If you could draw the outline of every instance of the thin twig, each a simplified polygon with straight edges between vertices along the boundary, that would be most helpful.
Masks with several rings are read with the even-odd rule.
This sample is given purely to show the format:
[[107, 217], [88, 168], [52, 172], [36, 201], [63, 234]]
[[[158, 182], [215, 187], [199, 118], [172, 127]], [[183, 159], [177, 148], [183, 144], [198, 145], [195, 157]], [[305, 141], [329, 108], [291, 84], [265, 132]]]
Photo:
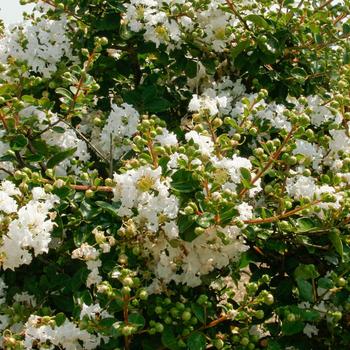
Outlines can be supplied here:
[[[275, 161], [278, 159], [285, 146], [288, 142], [292, 136], [296, 129], [296, 127], [293, 127], [286, 137], [284, 141], [281, 145], [277, 150], [277, 151], [273, 153], [266, 164], [263, 168], [263, 169], [259, 171], [257, 175], [251, 180], [250, 185], [254, 185], [256, 181], [264, 175], [264, 174], [270, 167], [273, 163]], [[243, 197], [246, 193], [248, 190], [248, 188], [243, 188], [239, 194], [239, 197]]]
[[226, 0], [226, 4], [227, 3], [229, 7], [235, 15], [240, 21], [242, 23], [246, 30], [251, 31], [247, 23], [237, 10], [232, 1], [230, 0]]
[[279, 215], [276, 215], [268, 218], [262, 219], [257, 219], [245, 220], [244, 223], [247, 224], [262, 224], [276, 222], [280, 220], [294, 215], [305, 209], [306, 209], [314, 205], [321, 203], [321, 200], [317, 200], [303, 206], [298, 207], [292, 210]]

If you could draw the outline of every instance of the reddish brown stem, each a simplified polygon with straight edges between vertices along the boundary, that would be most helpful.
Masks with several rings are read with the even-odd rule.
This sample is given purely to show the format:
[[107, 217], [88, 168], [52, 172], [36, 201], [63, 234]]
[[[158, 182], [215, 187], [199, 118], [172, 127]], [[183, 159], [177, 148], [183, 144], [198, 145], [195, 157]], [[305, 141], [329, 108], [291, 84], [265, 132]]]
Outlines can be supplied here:
[[263, 219], [257, 219], [245, 220], [244, 223], [247, 224], [257, 224], [272, 223], [291, 216], [303, 210], [308, 208], [321, 202], [321, 200], [316, 200], [316, 201], [300, 207], [298, 207], [292, 210], [279, 215]]
[[152, 158], [153, 164], [153, 165], [156, 169], [158, 166], [158, 157], [154, 149], [152, 140], [149, 140], [147, 145], [148, 147], [149, 152]]
[[[285, 146], [288, 142], [296, 129], [296, 127], [293, 127], [281, 145], [277, 150], [277, 151], [273, 153], [266, 164], [251, 181], [249, 185], [254, 185], [256, 181], [264, 175], [264, 174], [270, 167], [273, 163], [275, 161], [278, 159]], [[243, 188], [239, 194], [239, 197], [243, 197], [249, 189], [247, 188]]]
[[250, 31], [250, 29], [246, 22], [237, 10], [232, 1], [230, 0], [226, 0], [226, 2], [231, 10], [240, 21], [242, 23], [246, 30]]

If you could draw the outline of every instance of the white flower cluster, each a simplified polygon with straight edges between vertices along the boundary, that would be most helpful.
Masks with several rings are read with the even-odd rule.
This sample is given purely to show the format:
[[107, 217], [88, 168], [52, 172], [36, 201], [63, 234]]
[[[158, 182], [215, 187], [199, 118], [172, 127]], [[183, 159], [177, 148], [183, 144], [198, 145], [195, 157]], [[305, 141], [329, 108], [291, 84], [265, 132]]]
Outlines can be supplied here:
[[88, 305], [84, 303], [82, 304], [80, 315], [80, 319], [83, 319], [85, 316], [86, 318], [94, 320], [98, 318], [108, 318], [113, 316], [109, 314], [109, 313], [100, 306], [99, 303]]
[[[235, 155], [231, 158], [223, 157], [219, 159], [215, 156], [211, 157], [211, 161], [215, 168], [224, 170], [229, 176], [228, 180], [223, 182], [222, 187], [223, 190], [230, 190], [236, 192], [237, 185], [241, 183], [241, 177], [240, 170], [243, 168], [247, 169], [251, 172], [251, 176], [254, 177], [255, 175], [252, 169], [252, 165], [249, 159]], [[252, 197], [256, 194], [259, 193], [262, 189], [260, 185], [262, 179], [260, 179], [254, 183], [255, 187], [249, 190], [249, 196]], [[219, 172], [219, 176], [224, 177], [224, 175]]]
[[[295, 199], [307, 198], [313, 200], [319, 200], [322, 202], [317, 204], [318, 208], [322, 210], [316, 213], [320, 218], [324, 217], [324, 210], [327, 211], [331, 209], [335, 210], [339, 210], [342, 206], [341, 204], [343, 200], [344, 194], [343, 190], [336, 192], [335, 188], [331, 186], [326, 184], [322, 185], [317, 185], [315, 178], [301, 175], [297, 175], [292, 177], [287, 178], [286, 183], [286, 190], [289, 196]], [[329, 194], [333, 200], [330, 201], [322, 201], [324, 195]]]
[[178, 145], [178, 141], [176, 136], [173, 132], [169, 132], [168, 129], [164, 128], [162, 128], [162, 132], [161, 134], [156, 136], [154, 140], [156, 142], [160, 144], [161, 146], [166, 147], [176, 146]]
[[112, 110], [108, 117], [107, 121], [101, 133], [99, 142], [103, 151], [108, 154], [112, 151], [113, 155], [113, 159], [119, 159], [121, 155], [131, 149], [128, 143], [129, 139], [136, 133], [139, 122], [140, 115], [132, 106], [124, 102], [120, 107], [114, 104], [112, 106]]
[[[159, 229], [159, 226], [167, 221], [177, 218], [179, 204], [175, 196], [170, 194], [169, 187], [170, 178], [161, 179], [162, 169], [159, 167], [153, 170], [150, 166], [144, 166], [137, 169], [133, 169], [121, 174], [114, 174], [114, 181], [116, 185], [113, 191], [115, 201], [122, 202], [117, 212], [119, 216], [124, 217], [126, 216], [134, 218], [132, 219], [139, 224], [145, 224], [148, 230], [155, 232]], [[136, 213], [133, 212], [136, 208]]]
[[303, 155], [307, 163], [311, 163], [313, 169], [318, 170], [320, 169], [320, 165], [323, 159], [324, 153], [324, 152], [323, 148], [317, 145], [304, 140], [297, 139], [296, 142], [296, 147], [293, 151], [294, 156], [295, 155]]
[[50, 234], [54, 226], [53, 218], [54, 214], [50, 212], [59, 201], [58, 197], [52, 194], [46, 194], [42, 188], [36, 187], [32, 189], [32, 198], [28, 203], [20, 208], [17, 202], [17, 198], [21, 199], [21, 193], [17, 187], [11, 182], [7, 181], [3, 181], [0, 186], [0, 221], [5, 222], [6, 215], [7, 228], [2, 234], [0, 250], [0, 255], [2, 256], [4, 269], [14, 269], [24, 264], [28, 264], [32, 261], [33, 257], [48, 252], [49, 246], [51, 239]]
[[99, 273], [99, 268], [103, 264], [99, 258], [100, 252], [95, 248], [91, 246], [87, 243], [83, 243], [80, 247], [74, 250], [71, 255], [72, 259], [79, 259], [85, 261], [88, 269], [90, 272], [87, 278], [86, 284], [88, 288], [92, 285], [98, 284], [103, 280]]
[[311, 122], [314, 126], [318, 127], [327, 122], [331, 121], [337, 124], [340, 124], [342, 120], [342, 117], [340, 113], [336, 111], [331, 111], [328, 107], [320, 97], [315, 95], [311, 95], [306, 98], [306, 104], [302, 105], [298, 102], [296, 98], [289, 97], [287, 102], [293, 103], [297, 112], [301, 113], [302, 112], [306, 112], [310, 116]]
[[211, 116], [214, 116], [218, 114], [223, 115], [228, 115], [232, 109], [232, 104], [237, 101], [237, 99], [244, 95], [245, 91], [245, 88], [240, 79], [234, 82], [227, 77], [225, 77], [219, 82], [213, 81], [210, 87], [206, 88], [201, 95], [194, 94], [189, 104], [189, 111], [196, 112], [204, 111], [208, 111]]
[[[194, 112], [200, 112], [209, 113], [210, 116], [217, 116], [222, 117], [229, 116], [240, 123], [244, 120], [253, 121], [253, 116], [259, 119], [269, 121], [274, 128], [290, 131], [291, 125], [283, 113], [286, 109], [284, 105], [273, 103], [267, 103], [256, 94], [249, 94], [245, 93], [245, 89], [240, 80], [233, 82], [226, 76], [218, 83], [214, 81], [210, 87], [205, 89], [201, 95], [194, 94], [189, 104], [189, 111]], [[246, 110], [249, 110], [249, 114], [246, 116]]]
[[230, 29], [239, 23], [231, 13], [225, 11], [221, 8], [226, 2], [222, 0], [209, 1], [206, 5], [197, 7], [191, 2], [184, 0], [132, 0], [124, 5], [126, 8], [124, 19], [128, 25], [129, 29], [134, 32], [142, 32], [146, 41], [150, 41], [155, 43], [157, 47], [161, 44], [165, 44], [169, 50], [180, 47], [193, 32], [199, 33], [200, 37], [202, 43], [211, 45], [214, 51], [222, 52], [229, 42], [233, 40], [235, 36]]
[[[144, 245], [144, 255], [150, 254], [155, 264], [154, 271], [156, 278], [149, 288], [150, 292], [156, 293], [161, 291], [161, 283], [167, 283], [174, 281], [179, 284], [185, 284], [192, 288], [201, 285], [201, 277], [207, 274], [217, 268], [221, 268], [228, 265], [230, 262], [237, 261], [242, 253], [248, 249], [240, 235], [240, 230], [235, 226], [227, 226], [223, 228], [211, 228], [196, 238], [192, 242], [182, 241], [177, 247], [173, 247], [165, 237], [160, 237], [154, 241], [146, 241]], [[221, 238], [217, 235], [218, 231], [222, 232], [229, 239], [229, 243], [224, 244]]]
[[42, 17], [32, 21], [30, 20], [25, 21], [21, 24], [12, 27], [0, 41], [0, 63], [6, 64], [9, 57], [13, 58], [19, 61], [23, 61], [27, 63], [29, 69], [34, 72], [41, 74], [47, 78], [57, 71], [57, 64], [65, 57], [72, 59], [72, 52], [70, 42], [66, 32], [67, 20], [64, 15], [58, 20], [52, 20]]
[[24, 328], [24, 348], [29, 350], [33, 349], [34, 345], [38, 348], [47, 348], [48, 345], [51, 350], [55, 347], [67, 350], [91, 350], [97, 348], [100, 344], [101, 338], [89, 333], [85, 330], [81, 330], [72, 322], [66, 319], [62, 325], [58, 326], [50, 324], [43, 324], [42, 317], [35, 315], [31, 315], [27, 321]]

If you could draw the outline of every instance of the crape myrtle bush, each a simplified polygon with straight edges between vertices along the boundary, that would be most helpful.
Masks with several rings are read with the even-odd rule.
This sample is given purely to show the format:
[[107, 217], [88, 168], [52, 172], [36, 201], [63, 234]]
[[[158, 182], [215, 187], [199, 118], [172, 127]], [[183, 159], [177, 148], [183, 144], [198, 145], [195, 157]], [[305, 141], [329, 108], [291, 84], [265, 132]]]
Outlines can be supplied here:
[[4, 30], [0, 42], [0, 315], [1, 349], [193, 349], [350, 349], [350, 193], [350, 94], [350, 1], [152, 0], [41, 0], [36, 2], [35, 10], [20, 23]]

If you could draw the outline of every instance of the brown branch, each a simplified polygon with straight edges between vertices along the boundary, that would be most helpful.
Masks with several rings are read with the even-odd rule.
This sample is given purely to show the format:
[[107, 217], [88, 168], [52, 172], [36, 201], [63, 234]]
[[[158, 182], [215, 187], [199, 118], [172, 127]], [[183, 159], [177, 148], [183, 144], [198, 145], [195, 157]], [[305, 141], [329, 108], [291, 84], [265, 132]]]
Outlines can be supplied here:
[[237, 10], [232, 1], [230, 0], [226, 0], [227, 5], [228, 5], [231, 10], [240, 21], [242, 23], [246, 30], [251, 31], [247, 23]]
[[317, 200], [303, 206], [298, 207], [292, 210], [279, 215], [276, 215], [268, 218], [262, 219], [257, 219], [245, 220], [244, 223], [247, 224], [259, 224], [270, 223], [278, 221], [294, 215], [303, 210], [315, 205], [319, 204], [322, 200]]
[[317, 10], [318, 11], [322, 10], [324, 8], [328, 5], [332, 3], [333, 0], [329, 0], [327, 1], [323, 4], [318, 7]]
[[152, 158], [153, 164], [153, 165], [156, 169], [158, 166], [158, 157], [154, 149], [152, 140], [149, 140], [147, 146], [150, 154]]
[[5, 129], [8, 130], [8, 128], [5, 116], [1, 113], [0, 114], [0, 119]]
[[[277, 151], [272, 154], [269, 159], [265, 166], [261, 169], [255, 177], [251, 180], [250, 185], [254, 185], [256, 181], [263, 176], [266, 171], [270, 168], [274, 161], [278, 159], [285, 146], [288, 142], [292, 136], [296, 129], [296, 127], [293, 127], [286, 137], [282, 144], [280, 146], [277, 150]], [[243, 197], [246, 193], [248, 190], [248, 188], [243, 188], [239, 194], [239, 197]]]

